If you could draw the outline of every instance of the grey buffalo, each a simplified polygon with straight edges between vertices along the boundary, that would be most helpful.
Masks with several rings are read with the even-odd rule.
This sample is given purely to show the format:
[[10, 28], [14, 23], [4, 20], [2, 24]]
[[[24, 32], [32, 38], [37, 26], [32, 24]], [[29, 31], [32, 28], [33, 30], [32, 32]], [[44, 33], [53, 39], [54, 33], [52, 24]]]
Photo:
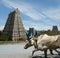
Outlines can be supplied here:
[[40, 35], [37, 39], [33, 37], [29, 40], [26, 41], [27, 43], [24, 48], [27, 49], [29, 47], [34, 46], [35, 48], [36, 49], [32, 52], [32, 56], [33, 55], [35, 51], [40, 51], [38, 50], [44, 51], [45, 57], [46, 58], [47, 58], [47, 50], [49, 49], [51, 53], [51, 55], [52, 53], [53, 55], [52, 50], [57, 50], [55, 49], [60, 48], [60, 36], [59, 35], [53, 36], [49, 36], [46, 34], [42, 35]]

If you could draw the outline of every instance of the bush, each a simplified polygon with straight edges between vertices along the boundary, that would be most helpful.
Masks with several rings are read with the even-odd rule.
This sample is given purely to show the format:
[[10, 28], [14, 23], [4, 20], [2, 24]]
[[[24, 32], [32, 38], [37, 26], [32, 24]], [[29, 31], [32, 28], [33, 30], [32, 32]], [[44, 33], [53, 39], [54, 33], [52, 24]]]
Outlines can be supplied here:
[[1, 34], [0, 39], [0, 41], [8, 41], [9, 39], [9, 37], [7, 35], [3, 34]]

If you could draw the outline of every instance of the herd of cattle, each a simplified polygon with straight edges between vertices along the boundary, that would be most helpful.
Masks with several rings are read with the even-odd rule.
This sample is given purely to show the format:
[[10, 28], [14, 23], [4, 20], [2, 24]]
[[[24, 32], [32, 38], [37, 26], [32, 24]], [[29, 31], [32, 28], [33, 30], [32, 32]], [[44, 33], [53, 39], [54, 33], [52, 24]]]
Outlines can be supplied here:
[[32, 46], [34, 46], [35, 49], [32, 53], [32, 57], [34, 53], [34, 52], [38, 51], [41, 50], [39, 51], [44, 51], [45, 58], [47, 58], [47, 51], [49, 48], [50, 53], [53, 54], [53, 50], [57, 51], [55, 52], [60, 52], [56, 50], [59, 48], [60, 48], [60, 35], [50, 36], [46, 34], [41, 34], [43, 35], [38, 36], [38, 38], [35, 38], [34, 35], [31, 39], [27, 39], [26, 42], [26, 46], [25, 44], [24, 49], [26, 49]]

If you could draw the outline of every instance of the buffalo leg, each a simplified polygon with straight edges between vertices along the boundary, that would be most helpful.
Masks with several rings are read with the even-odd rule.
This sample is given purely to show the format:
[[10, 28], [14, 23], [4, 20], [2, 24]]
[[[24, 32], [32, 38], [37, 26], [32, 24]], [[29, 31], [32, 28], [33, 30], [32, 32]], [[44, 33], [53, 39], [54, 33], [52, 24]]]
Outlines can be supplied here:
[[36, 50], [33, 50], [32, 55], [33, 57], [33, 55], [36, 51], [40, 51], [38, 49], [34, 49]]
[[45, 54], [45, 58], [47, 58], [47, 50], [45, 50], [44, 53]]
[[53, 50], [49, 49], [51, 54], [54, 55], [53, 52]]

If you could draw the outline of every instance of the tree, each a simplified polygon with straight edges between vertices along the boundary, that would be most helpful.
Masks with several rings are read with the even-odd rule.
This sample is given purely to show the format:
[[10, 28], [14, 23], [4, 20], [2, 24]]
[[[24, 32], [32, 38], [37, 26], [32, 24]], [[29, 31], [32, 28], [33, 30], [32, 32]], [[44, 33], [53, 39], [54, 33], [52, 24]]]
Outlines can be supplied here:
[[0, 41], [8, 41], [9, 39], [9, 37], [7, 35], [3, 34], [1, 34], [0, 39]]

